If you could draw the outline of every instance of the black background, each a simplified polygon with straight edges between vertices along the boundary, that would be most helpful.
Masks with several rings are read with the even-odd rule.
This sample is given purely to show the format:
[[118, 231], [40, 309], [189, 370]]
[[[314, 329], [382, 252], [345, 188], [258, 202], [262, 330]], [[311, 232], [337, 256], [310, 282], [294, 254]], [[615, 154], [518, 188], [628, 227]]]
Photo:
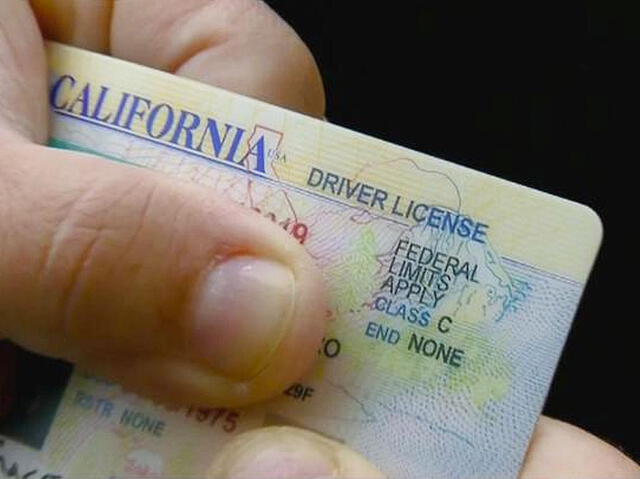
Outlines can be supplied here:
[[[44, 357], [14, 346], [8, 342], [0, 340], [0, 348], [11, 348], [15, 351], [17, 368], [16, 373], [15, 396], [11, 395], [8, 413], [4, 417], [0, 417], [0, 434], [18, 441], [37, 449], [41, 449], [47, 437], [66, 387], [72, 368], [71, 364], [62, 361]], [[5, 364], [0, 364], [1, 369]]]
[[610, 2], [559, 2], [550, 9], [537, 2], [512, 2], [511, 6], [477, 1], [473, 7], [455, 2], [365, 2], [346, 0], [269, 0], [269, 4], [293, 26], [315, 54], [324, 77], [328, 100], [327, 116], [332, 122], [591, 206], [600, 214], [606, 230], [603, 245], [548, 397], [545, 413], [581, 426], [625, 450], [640, 461], [639, 381], [638, 339], [633, 330], [639, 314], [633, 310], [635, 265], [629, 240], [637, 203], [628, 199], [639, 189], [628, 191], [621, 181], [625, 176], [634, 175], [626, 154], [615, 153], [618, 103], [625, 80], [617, 45], [625, 42], [632, 18], [605, 6]]

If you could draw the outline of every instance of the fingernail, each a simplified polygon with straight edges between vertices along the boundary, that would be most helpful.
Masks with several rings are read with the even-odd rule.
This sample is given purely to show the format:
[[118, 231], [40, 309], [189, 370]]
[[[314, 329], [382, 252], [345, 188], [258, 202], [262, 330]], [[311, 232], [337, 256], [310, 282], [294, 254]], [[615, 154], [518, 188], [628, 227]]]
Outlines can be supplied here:
[[318, 479], [335, 477], [337, 465], [329, 449], [320, 444], [310, 443], [304, 440], [295, 442], [289, 441], [283, 441], [265, 445], [262, 441], [256, 441], [245, 445], [238, 448], [223, 459], [219, 459], [217, 464], [213, 467], [208, 477], [231, 479]]
[[295, 298], [295, 280], [292, 270], [277, 261], [247, 256], [238, 256], [226, 260], [216, 265], [201, 282], [193, 306], [193, 323], [191, 345], [198, 356], [208, 361], [220, 373], [233, 379], [250, 379], [266, 367], [285, 335], [293, 313]]

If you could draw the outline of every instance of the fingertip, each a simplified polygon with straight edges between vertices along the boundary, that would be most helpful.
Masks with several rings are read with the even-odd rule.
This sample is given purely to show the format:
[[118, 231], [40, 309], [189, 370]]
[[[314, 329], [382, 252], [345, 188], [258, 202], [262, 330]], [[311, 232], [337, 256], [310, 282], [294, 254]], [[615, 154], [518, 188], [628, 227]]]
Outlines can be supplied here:
[[539, 421], [533, 436], [529, 450], [522, 470], [521, 479], [537, 479], [541, 477], [563, 477], [569, 479], [604, 478], [629, 479], [640, 479], [640, 467], [616, 448], [586, 431], [562, 421], [542, 416]]
[[290, 427], [277, 427], [273, 426], [241, 434], [225, 445], [218, 453], [208, 471], [207, 477], [214, 479], [293, 479], [306, 478], [381, 479], [385, 477], [378, 469], [359, 454], [343, 445], [312, 432]]

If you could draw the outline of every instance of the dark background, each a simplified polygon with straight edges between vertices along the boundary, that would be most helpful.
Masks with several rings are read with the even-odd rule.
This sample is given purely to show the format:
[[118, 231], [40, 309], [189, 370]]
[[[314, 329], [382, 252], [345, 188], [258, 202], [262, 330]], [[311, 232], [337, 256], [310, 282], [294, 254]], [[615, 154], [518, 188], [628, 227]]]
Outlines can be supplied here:
[[[612, 11], [607, 2], [557, 2], [551, 9], [536, 2], [513, 2], [512, 6], [479, 1], [473, 6], [441, 1], [362, 2], [354, 0], [269, 0], [269, 4], [297, 30], [315, 54], [324, 77], [328, 99], [328, 118], [335, 123], [594, 207], [603, 220], [605, 232], [603, 245], [548, 397], [545, 413], [581, 426], [625, 450], [631, 456], [640, 461], [639, 379], [638, 338], [634, 332], [634, 275], [629, 220], [637, 216], [627, 195], [635, 195], [639, 187], [628, 192], [622, 181], [633, 174], [626, 154], [616, 152], [616, 122], [620, 98], [623, 104], [625, 76], [618, 47], [626, 42], [632, 16]], [[624, 63], [636, 62], [635, 56], [624, 59]]]
[[[47, 437], [66, 386], [72, 369], [71, 365], [62, 361], [44, 357], [17, 347], [7, 341], [0, 340], [0, 359], [9, 360], [8, 368], [15, 368], [15, 383], [8, 391], [0, 389], [0, 401], [4, 406], [0, 412], [0, 434], [8, 437], [37, 449], [41, 449]], [[6, 372], [2, 370], [5, 364], [0, 361], [0, 380]], [[0, 381], [0, 387], [4, 384]]]

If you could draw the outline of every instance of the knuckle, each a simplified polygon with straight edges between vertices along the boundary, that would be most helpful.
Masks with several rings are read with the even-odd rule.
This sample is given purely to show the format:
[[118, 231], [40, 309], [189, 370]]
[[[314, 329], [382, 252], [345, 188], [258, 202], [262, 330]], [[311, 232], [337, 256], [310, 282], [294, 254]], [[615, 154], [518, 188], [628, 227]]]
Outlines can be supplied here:
[[54, 314], [58, 318], [57, 325], [65, 336], [95, 336], [100, 329], [98, 315], [88, 314], [88, 307], [93, 314], [109, 301], [118, 302], [118, 288], [123, 287], [115, 280], [119, 268], [127, 267], [123, 259], [142, 250], [138, 243], [144, 239], [147, 226], [153, 222], [158, 183], [147, 175], [134, 175], [130, 177], [118, 177], [97, 182], [66, 204], [58, 214], [59, 220], [53, 229], [46, 248], [41, 275], [43, 283], [54, 296], [50, 302], [56, 305]]
[[230, 24], [229, 40], [242, 50], [252, 71], [252, 78], [257, 78], [260, 84], [255, 86], [256, 91], [250, 93], [286, 107], [316, 116], [324, 116], [326, 99], [321, 74], [314, 56], [304, 41], [289, 24], [285, 21], [262, 0], [217, 0], [223, 2], [232, 12]]

